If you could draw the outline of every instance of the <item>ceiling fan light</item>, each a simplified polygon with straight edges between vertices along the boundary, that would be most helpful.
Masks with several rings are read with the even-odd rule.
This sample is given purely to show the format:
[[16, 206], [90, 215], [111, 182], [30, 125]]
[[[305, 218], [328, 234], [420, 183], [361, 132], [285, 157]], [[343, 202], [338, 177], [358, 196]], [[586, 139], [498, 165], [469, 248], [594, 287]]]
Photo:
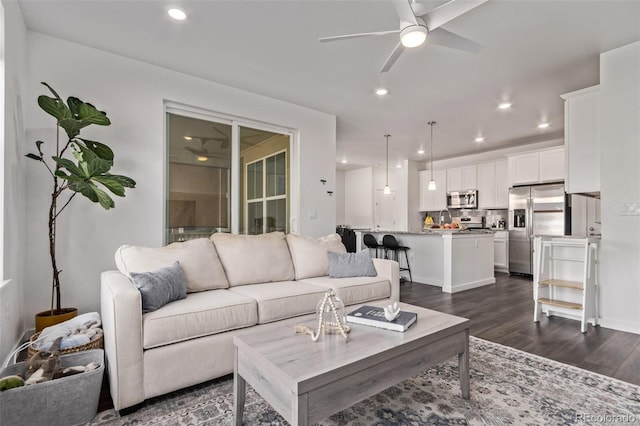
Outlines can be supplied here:
[[208, 157], [206, 156], [199, 156], [197, 157], [198, 161], [203, 162], [208, 160]]
[[186, 12], [180, 8], [176, 7], [171, 7], [167, 12], [169, 16], [173, 19], [177, 21], [182, 21], [186, 20], [187, 16]]
[[413, 25], [403, 29], [400, 36], [402, 45], [405, 47], [410, 48], [417, 47], [423, 44], [426, 40], [427, 35], [428, 31], [427, 28], [421, 25]]
[[383, 193], [385, 195], [390, 195], [391, 193], [391, 191], [389, 185], [385, 185]]
[[436, 182], [432, 179], [431, 179], [428, 184], [428, 190], [431, 191], [436, 190]]
[[384, 88], [385, 87], [381, 87], [377, 89], [376, 89], [375, 93], [379, 96], [383, 96], [387, 94], [388, 94], [388, 89]]

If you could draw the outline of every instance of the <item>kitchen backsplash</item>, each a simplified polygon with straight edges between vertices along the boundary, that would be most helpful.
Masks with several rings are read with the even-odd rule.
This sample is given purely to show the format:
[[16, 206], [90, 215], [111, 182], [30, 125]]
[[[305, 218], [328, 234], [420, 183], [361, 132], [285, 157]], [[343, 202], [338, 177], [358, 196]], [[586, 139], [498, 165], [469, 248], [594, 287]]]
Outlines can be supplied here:
[[[448, 209], [451, 217], [460, 217], [465, 216], [474, 217], [485, 216], [485, 223], [487, 228], [498, 227], [498, 223], [501, 219], [505, 221], [505, 230], [508, 223], [508, 209], [490, 210], [480, 210], [458, 209]], [[422, 217], [426, 219], [426, 214], [431, 215], [435, 223], [438, 223], [440, 219], [440, 211], [429, 211]], [[450, 223], [451, 221], [450, 217], [445, 213], [444, 214], [445, 223]]]

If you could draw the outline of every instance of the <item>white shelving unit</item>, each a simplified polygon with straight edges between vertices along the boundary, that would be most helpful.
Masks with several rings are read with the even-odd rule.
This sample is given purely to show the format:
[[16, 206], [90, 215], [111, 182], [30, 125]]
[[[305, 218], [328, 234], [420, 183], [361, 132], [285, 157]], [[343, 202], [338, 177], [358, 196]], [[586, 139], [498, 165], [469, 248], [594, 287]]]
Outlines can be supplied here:
[[581, 320], [581, 333], [586, 332], [588, 321], [596, 327], [598, 320], [598, 302], [597, 298], [598, 284], [597, 258], [598, 254], [598, 239], [589, 238], [539, 236], [534, 239], [534, 271], [533, 292], [535, 304], [534, 311], [534, 322], [538, 322], [543, 312], [550, 316], [556, 315]]

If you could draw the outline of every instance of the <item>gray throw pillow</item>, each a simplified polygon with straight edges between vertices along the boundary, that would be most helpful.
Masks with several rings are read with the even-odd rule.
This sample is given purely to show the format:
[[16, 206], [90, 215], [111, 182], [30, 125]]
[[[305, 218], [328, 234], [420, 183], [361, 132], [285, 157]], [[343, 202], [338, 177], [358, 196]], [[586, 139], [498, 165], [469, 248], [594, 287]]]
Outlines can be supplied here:
[[170, 302], [186, 298], [186, 284], [183, 272], [178, 261], [175, 261], [172, 265], [149, 272], [131, 272], [131, 276], [133, 281], [133, 285], [140, 291], [142, 299], [142, 312], [146, 313], [154, 311], [166, 304]]
[[367, 248], [357, 253], [351, 253], [327, 252], [329, 268], [329, 276], [332, 278], [343, 278], [365, 276], [377, 276], [377, 272], [374, 265], [369, 252]]

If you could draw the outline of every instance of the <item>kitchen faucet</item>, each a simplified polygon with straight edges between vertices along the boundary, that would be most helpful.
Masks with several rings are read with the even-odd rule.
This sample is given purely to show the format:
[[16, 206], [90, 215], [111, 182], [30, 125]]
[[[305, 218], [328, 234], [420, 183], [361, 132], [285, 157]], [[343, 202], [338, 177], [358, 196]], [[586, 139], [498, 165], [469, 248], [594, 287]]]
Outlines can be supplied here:
[[449, 218], [450, 221], [451, 219], [451, 215], [448, 209], [444, 209], [439, 212], [440, 220], [440, 224], [441, 226], [444, 222], [444, 217], [443, 212], [445, 212], [448, 214]]

